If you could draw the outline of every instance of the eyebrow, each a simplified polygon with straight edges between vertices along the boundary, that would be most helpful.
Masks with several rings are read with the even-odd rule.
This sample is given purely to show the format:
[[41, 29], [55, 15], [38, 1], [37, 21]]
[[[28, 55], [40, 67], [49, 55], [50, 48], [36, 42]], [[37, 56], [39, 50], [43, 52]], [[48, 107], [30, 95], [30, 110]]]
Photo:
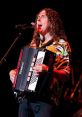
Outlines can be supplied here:
[[38, 15], [38, 17], [45, 16], [47, 15], [45, 14], [41, 14], [43, 15]]

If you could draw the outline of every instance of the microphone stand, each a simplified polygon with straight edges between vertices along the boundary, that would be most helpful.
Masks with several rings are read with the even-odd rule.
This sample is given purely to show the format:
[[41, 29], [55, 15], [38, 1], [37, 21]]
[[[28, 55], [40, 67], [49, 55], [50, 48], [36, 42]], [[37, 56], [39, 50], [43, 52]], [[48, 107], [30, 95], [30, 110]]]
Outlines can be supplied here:
[[21, 36], [23, 34], [21, 33], [20, 32], [13, 42], [9, 48], [1, 59], [0, 61], [0, 65], [2, 65], [3, 62], [6, 62], [6, 58], [9, 53], [13, 47], [14, 45]]

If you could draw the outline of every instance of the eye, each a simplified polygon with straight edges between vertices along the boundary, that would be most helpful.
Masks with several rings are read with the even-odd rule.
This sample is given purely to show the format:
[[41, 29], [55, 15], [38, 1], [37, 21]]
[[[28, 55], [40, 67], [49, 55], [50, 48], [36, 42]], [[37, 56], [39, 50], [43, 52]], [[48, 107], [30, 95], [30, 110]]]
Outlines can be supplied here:
[[42, 15], [41, 18], [46, 18], [47, 16], [46, 15]]

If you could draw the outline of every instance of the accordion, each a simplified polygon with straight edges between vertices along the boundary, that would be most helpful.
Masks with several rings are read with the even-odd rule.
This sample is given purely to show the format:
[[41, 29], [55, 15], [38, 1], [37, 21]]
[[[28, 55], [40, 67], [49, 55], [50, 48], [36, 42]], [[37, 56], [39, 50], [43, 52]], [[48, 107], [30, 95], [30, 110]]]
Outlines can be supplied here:
[[[18, 70], [16, 77], [16, 79], [14, 87], [16, 91], [18, 91], [25, 92], [23, 91], [30, 92], [38, 92], [44, 88], [44, 84], [45, 86], [48, 79], [49, 75], [48, 73], [52, 70], [53, 62], [54, 64], [56, 54], [46, 49], [44, 50], [37, 48], [38, 49], [27, 47], [23, 47], [21, 50], [19, 57], [17, 68]], [[44, 64], [48, 66], [49, 68], [48, 72], [41, 72], [43, 73], [38, 76], [36, 76], [36, 73], [32, 70], [33, 66], [37, 65], [35, 64]]]

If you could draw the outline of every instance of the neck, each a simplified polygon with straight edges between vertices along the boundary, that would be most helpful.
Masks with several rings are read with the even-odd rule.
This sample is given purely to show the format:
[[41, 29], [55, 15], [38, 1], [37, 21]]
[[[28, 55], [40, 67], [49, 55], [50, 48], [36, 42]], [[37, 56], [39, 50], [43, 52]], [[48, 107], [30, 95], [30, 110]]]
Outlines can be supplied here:
[[[47, 44], [52, 42], [53, 36], [50, 35], [50, 33], [46, 33], [44, 36], [40, 34], [40, 39], [43, 41], [41, 47], [48, 45]], [[43, 38], [45, 38], [44, 42], [43, 39]]]
[[49, 34], [51, 33], [46, 33], [44, 37], [45, 37], [45, 41], [48, 41], [52, 39], [54, 37]]
[[43, 41], [48, 41], [52, 39], [54, 37], [52, 36], [51, 36], [49, 32], [44, 35], [40, 34], [40, 38], [42, 41], [44, 37], [46, 39]]

